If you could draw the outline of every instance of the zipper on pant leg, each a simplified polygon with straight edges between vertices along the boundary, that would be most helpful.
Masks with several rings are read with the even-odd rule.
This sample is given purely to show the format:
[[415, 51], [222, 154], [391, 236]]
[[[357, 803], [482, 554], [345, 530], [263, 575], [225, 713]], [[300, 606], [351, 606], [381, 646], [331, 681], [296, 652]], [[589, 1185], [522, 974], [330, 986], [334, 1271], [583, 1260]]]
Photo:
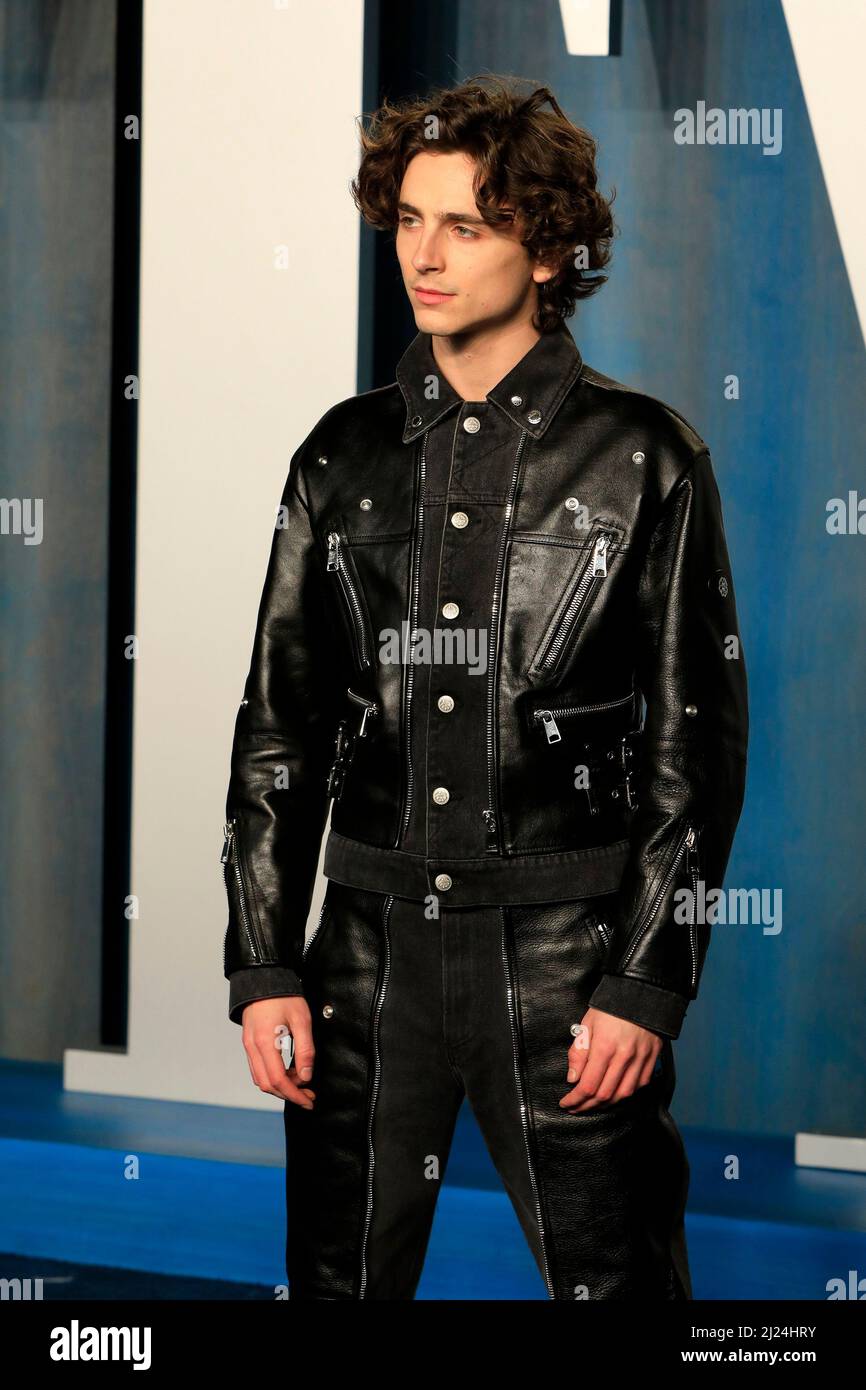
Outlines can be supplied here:
[[312, 945], [321, 929], [327, 904], [327, 897], [321, 908], [317, 924], [313, 931], [305, 943], [302, 950], [302, 960], [305, 960]]
[[379, 1021], [387, 987], [390, 969], [390, 945], [388, 925], [393, 898], [390, 894], [383, 903], [382, 916], [384, 961], [381, 981], [373, 1011], [372, 1034], [372, 1045], [374, 1061], [374, 1073], [370, 1096], [367, 1131], [368, 1155], [368, 1178], [365, 1221], [361, 1244], [360, 1261], [361, 1273], [359, 1291], [359, 1299], [365, 1296], [367, 1282], [366, 1249], [373, 1209], [373, 1190], [375, 1159], [372, 1137], [375, 1109], [381, 1074], [381, 1062], [378, 1037]]
[[511, 1028], [514, 1071], [525, 1149], [541, 1244], [544, 1270], [544, 1276], [549, 1298], [555, 1299], [554, 1289], [550, 1274], [543, 1217], [537, 1182], [532, 1157], [524, 1082], [520, 1067], [518, 1034], [511, 968], [506, 939], [506, 918], [504, 909], [500, 909], [502, 929], [501, 936], [501, 949], [506, 982], [507, 1004]]

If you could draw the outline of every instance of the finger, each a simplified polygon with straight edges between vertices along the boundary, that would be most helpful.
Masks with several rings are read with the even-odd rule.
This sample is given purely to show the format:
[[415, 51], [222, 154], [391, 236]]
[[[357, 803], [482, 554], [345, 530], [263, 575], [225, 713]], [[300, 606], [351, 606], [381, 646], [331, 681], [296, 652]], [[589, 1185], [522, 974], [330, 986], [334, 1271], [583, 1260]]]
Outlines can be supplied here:
[[286, 1071], [281, 1048], [275, 1045], [279, 1040], [265, 1032], [254, 1036], [254, 1042], [259, 1060], [257, 1071], [263, 1072], [265, 1084], [262, 1088], [280, 1098], [293, 1100], [304, 1108], [313, 1109], [312, 1102], [302, 1095], [298, 1087], [292, 1083]]
[[646, 1061], [641, 1071], [638, 1085], [648, 1084], [653, 1077], [658, 1053], [653, 1053]]
[[247, 1052], [247, 1058], [253, 1081], [257, 1088], [267, 1093], [272, 1093], [264, 1064], [254, 1040], [251, 1038], [245, 1041], [244, 1045]]
[[[298, 1105], [302, 1108], [307, 1109], [314, 1109], [315, 1092], [306, 1087], [299, 1087], [292, 1085], [292, 1094], [285, 1097], [289, 1102]], [[310, 1101], [310, 1104], [305, 1103], [305, 1099]]]
[[580, 1080], [587, 1063], [591, 1042], [591, 1029], [588, 1025], [580, 1024], [573, 1042], [568, 1049], [567, 1056], [567, 1068], [566, 1081], [571, 1084]]
[[620, 1082], [610, 1099], [613, 1103], [628, 1098], [639, 1088], [641, 1075], [645, 1070], [644, 1060], [639, 1058], [631, 1066], [627, 1067], [623, 1074]]
[[296, 1073], [290, 1070], [287, 1074], [291, 1083], [295, 1086], [298, 1092], [303, 1095], [315, 1100], [316, 1095], [316, 1091], [305, 1085], [300, 1085]]
[[[572, 1109], [581, 1113], [608, 1102], [616, 1090], [626, 1069], [632, 1060], [630, 1056], [614, 1053], [609, 1057], [603, 1073], [594, 1089], [588, 1096], [583, 1093], [583, 1082], [564, 1098], [564, 1102]], [[574, 1102], [570, 1097], [576, 1097]]]
[[309, 1013], [305, 1012], [304, 1016], [298, 1019], [291, 1029], [294, 1040], [294, 1053], [293, 1064], [296, 1069], [301, 1082], [309, 1081], [312, 1077], [315, 1057], [315, 1050]]
[[590, 1037], [589, 1051], [577, 1085], [560, 1102], [561, 1106], [570, 1106], [594, 1096], [605, 1075], [614, 1052], [610, 1044], [604, 1045], [598, 1035]]

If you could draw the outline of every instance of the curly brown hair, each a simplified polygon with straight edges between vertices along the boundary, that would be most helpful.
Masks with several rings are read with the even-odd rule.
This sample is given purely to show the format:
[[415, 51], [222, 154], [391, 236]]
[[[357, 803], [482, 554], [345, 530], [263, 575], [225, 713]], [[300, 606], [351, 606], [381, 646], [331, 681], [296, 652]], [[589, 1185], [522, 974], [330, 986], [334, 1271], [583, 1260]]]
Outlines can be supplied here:
[[[371, 117], [366, 130], [359, 119], [362, 156], [357, 177], [351, 183], [352, 198], [365, 220], [375, 228], [397, 232], [399, 194], [406, 166], [418, 152], [463, 151], [477, 163], [473, 186], [478, 212], [490, 227], [519, 220], [523, 243], [532, 258], [559, 268], [551, 279], [539, 286], [537, 331], [548, 332], [574, 313], [577, 301], [594, 293], [609, 278], [601, 272], [610, 259], [610, 244], [615, 231], [610, 200], [597, 191], [596, 143], [588, 132], [569, 121], [547, 86], [538, 86], [527, 96], [518, 89], [526, 80], [489, 75], [470, 79], [454, 88], [435, 87], [426, 96], [393, 103], [386, 100]], [[553, 112], [540, 109], [549, 103]], [[515, 211], [502, 211], [505, 203]]]

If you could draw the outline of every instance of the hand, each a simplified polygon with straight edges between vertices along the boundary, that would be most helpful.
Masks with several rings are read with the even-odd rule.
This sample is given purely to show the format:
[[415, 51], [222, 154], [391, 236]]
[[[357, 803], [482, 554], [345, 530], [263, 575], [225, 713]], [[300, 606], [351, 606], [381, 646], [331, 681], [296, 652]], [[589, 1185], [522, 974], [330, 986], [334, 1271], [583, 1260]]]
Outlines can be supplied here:
[[590, 1007], [581, 1020], [581, 1031], [568, 1050], [567, 1082], [578, 1082], [560, 1101], [560, 1106], [580, 1114], [607, 1102], [615, 1102], [631, 1096], [638, 1087], [650, 1081], [663, 1041], [661, 1036], [629, 1021]]
[[[288, 1100], [307, 1109], [312, 1109], [316, 1093], [303, 1084], [311, 1078], [315, 1052], [312, 1037], [311, 1015], [306, 1000], [301, 996], [281, 996], [253, 1001], [244, 1008], [242, 1017], [244, 1046], [253, 1082], [263, 1091]], [[294, 1041], [294, 1055], [291, 1067], [285, 1066], [282, 1044], [288, 1034]]]

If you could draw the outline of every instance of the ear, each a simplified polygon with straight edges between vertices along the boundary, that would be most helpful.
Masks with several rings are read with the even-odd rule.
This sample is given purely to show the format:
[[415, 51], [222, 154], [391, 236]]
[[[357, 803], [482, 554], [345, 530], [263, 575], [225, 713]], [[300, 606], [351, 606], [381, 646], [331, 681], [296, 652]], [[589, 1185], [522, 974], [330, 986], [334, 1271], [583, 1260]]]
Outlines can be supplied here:
[[554, 278], [558, 269], [554, 266], [546, 265], [539, 262], [533, 268], [532, 273], [532, 277], [535, 282], [540, 285], [545, 283]]

